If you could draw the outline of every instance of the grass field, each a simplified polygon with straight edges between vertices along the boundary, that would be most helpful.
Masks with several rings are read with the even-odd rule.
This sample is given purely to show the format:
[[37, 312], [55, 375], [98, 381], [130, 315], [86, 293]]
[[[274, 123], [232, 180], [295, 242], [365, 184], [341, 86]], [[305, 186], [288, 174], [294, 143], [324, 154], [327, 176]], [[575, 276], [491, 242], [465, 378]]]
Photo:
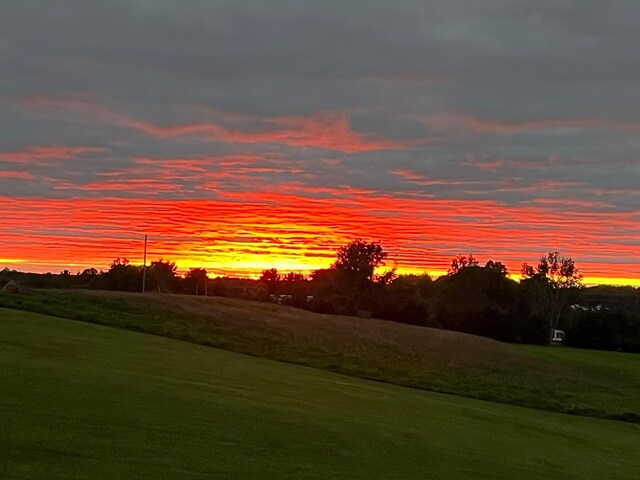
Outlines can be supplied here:
[[0, 308], [0, 470], [2, 479], [96, 479], [303, 478], [558, 479], [638, 479], [637, 453], [640, 449], [640, 426], [622, 422], [557, 414], [387, 385], [300, 366], [285, 364], [164, 338]]
[[378, 320], [315, 314], [307, 311], [265, 303], [223, 298], [168, 295], [146, 295], [111, 292], [74, 291], [36, 291], [26, 295], [0, 295], [0, 305], [154, 334], [281, 361], [306, 365], [349, 375], [412, 387], [546, 410], [640, 423], [640, 355], [581, 350], [559, 347], [538, 347], [506, 344], [475, 336]]
[[0, 295], [0, 306], [15, 308], [153, 334], [261, 357], [320, 368], [349, 375], [428, 390], [553, 411], [640, 423], [640, 355], [582, 350], [559, 347], [510, 345], [475, 336], [378, 320], [315, 314], [307, 311], [265, 303], [223, 298], [170, 295], [146, 295], [112, 292], [43, 290], [24, 295]]

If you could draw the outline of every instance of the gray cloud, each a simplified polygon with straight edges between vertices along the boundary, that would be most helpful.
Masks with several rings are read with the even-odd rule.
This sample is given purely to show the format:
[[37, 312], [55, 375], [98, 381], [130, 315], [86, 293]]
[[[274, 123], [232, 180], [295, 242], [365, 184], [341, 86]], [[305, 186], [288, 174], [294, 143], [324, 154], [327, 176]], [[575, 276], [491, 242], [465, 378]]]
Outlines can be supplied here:
[[[14, 195], [98, 195], [81, 188], [118, 171], [131, 172], [138, 157], [203, 159], [242, 153], [257, 156], [244, 166], [208, 163], [203, 178], [170, 176], [178, 188], [161, 193], [169, 198], [215, 195], [201, 186], [217, 173], [232, 176], [225, 188], [242, 190], [294, 181], [312, 188], [345, 185], [397, 194], [421, 194], [444, 198], [498, 198], [506, 204], [519, 204], [539, 197], [602, 198], [616, 210], [637, 210], [640, 114], [632, 99], [640, 97], [640, 70], [636, 50], [640, 37], [636, 24], [640, 9], [638, 2], [552, 1], [425, 2], [287, 1], [74, 1], [42, 2], [4, 1], [0, 29], [0, 145], [4, 155], [0, 168], [10, 180], [3, 180], [4, 191]], [[38, 146], [102, 147], [103, 154], [83, 154], [61, 166], [10, 163], [6, 154]], [[149, 179], [166, 180], [166, 170], [148, 169]], [[133, 196], [141, 192], [122, 190], [111, 194]], [[78, 188], [58, 189], [65, 182]], [[269, 154], [278, 158], [274, 169]]]

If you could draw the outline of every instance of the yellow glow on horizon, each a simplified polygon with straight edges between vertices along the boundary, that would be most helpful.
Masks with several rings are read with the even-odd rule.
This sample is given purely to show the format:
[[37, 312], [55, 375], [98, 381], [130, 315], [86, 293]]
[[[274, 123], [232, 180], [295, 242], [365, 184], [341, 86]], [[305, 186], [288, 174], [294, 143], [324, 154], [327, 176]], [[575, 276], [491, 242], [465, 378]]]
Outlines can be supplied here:
[[[328, 269], [335, 259], [311, 257], [299, 257], [272, 255], [249, 255], [245, 254], [219, 261], [206, 261], [196, 258], [182, 258], [176, 262], [178, 271], [182, 276], [192, 268], [203, 268], [207, 270], [210, 278], [221, 276], [240, 277], [258, 279], [264, 269], [276, 268], [282, 275], [291, 272], [301, 273], [308, 276], [315, 270]], [[100, 262], [88, 262], [88, 264], [60, 262], [56, 263], [31, 261], [17, 258], [0, 258], [0, 269], [6, 266], [11, 269], [19, 269], [43, 273], [47, 271], [65, 268], [82, 270], [91, 266], [100, 264]], [[640, 287], [640, 278], [618, 277], [585, 276], [582, 283], [587, 286], [603, 285]], [[420, 269], [399, 267], [396, 272], [400, 275], [422, 275], [427, 274], [434, 279], [447, 275], [447, 271], [440, 269]], [[377, 270], [379, 274], [393, 267], [390, 263]], [[520, 280], [519, 274], [513, 274], [508, 277], [516, 281]], [[160, 258], [150, 257], [147, 261], [147, 265]], [[133, 260], [131, 264], [142, 265], [142, 261]], [[29, 266], [37, 268], [24, 268], [24, 264]], [[103, 267], [105, 271], [109, 268]]]
[[[422, 275], [427, 274], [434, 279], [447, 274], [446, 270], [431, 269], [427, 269], [405, 268], [399, 267], [396, 272], [399, 275]], [[389, 268], [391, 268], [389, 265], [381, 270], [384, 271]]]
[[187, 259], [177, 262], [179, 272], [185, 272], [192, 268], [205, 268], [208, 272], [210, 277], [226, 275], [231, 276], [240, 276], [248, 278], [259, 278], [263, 270], [275, 268], [281, 273], [298, 272], [307, 275], [316, 270], [329, 268], [333, 260], [329, 261], [322, 259], [308, 257], [304, 258], [280, 257], [276, 255], [242, 255], [232, 260], [226, 261], [203, 261], [195, 259]]
[[0, 258], [0, 264], [15, 264], [26, 263], [26, 260], [22, 259], [12, 258]]
[[[304, 257], [299, 258], [274, 255], [243, 255], [234, 260], [222, 262], [218, 261], [204, 261], [196, 259], [184, 259], [176, 262], [179, 273], [185, 273], [192, 268], [203, 268], [207, 270], [211, 278], [224, 275], [235, 277], [239, 276], [247, 278], [259, 278], [263, 270], [274, 268], [281, 274], [292, 272], [301, 273], [308, 276], [315, 270], [328, 269], [334, 263], [335, 259]], [[446, 270], [433, 269], [429, 270], [425, 269], [405, 268], [399, 267], [395, 273], [401, 275], [422, 275], [427, 274], [434, 279], [447, 274]], [[377, 273], [383, 273], [393, 267], [390, 263], [377, 269]]]
[[[176, 262], [178, 266], [178, 271], [182, 274], [186, 273], [190, 268], [205, 268], [209, 272], [209, 277], [224, 276], [251, 278], [255, 279], [259, 278], [263, 270], [275, 268], [282, 274], [293, 272], [309, 275], [316, 270], [329, 268], [335, 259], [322, 259], [307, 257], [302, 258], [273, 255], [245, 255], [225, 261], [205, 261], [187, 258]], [[640, 278], [584, 276], [583, 284], [587, 286], [603, 285], [640, 287]], [[399, 275], [422, 275], [427, 274], [434, 279], [447, 275], [447, 270], [437, 269], [420, 269], [399, 267], [396, 272]], [[388, 261], [388, 264], [378, 269], [376, 273], [382, 273], [393, 267]], [[520, 282], [520, 273], [515, 273], [507, 276], [516, 282]]]
[[598, 277], [584, 277], [583, 282], [586, 286], [599, 285], [624, 286], [640, 287], [640, 278], [620, 278]]

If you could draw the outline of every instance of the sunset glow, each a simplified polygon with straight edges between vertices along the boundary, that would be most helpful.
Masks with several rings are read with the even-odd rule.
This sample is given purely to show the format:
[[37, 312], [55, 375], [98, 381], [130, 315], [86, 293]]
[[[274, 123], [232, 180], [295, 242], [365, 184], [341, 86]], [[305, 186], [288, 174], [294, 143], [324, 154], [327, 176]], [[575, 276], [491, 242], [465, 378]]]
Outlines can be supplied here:
[[[145, 233], [150, 236], [150, 259], [169, 259], [177, 262], [180, 268], [205, 267], [214, 275], [257, 276], [263, 269], [275, 267], [283, 271], [309, 271], [330, 266], [339, 246], [362, 234], [381, 240], [391, 254], [388, 267], [397, 264], [399, 272], [443, 274], [455, 254], [471, 252], [482, 261], [496, 259], [504, 262], [515, 275], [523, 261], [534, 261], [547, 250], [557, 248], [571, 253], [586, 275], [586, 282], [639, 285], [629, 265], [610, 261], [617, 255], [637, 256], [637, 247], [627, 244], [633, 239], [635, 224], [634, 215], [599, 215], [574, 208], [570, 213], [577, 223], [567, 230], [563, 219], [567, 212], [558, 213], [536, 206], [509, 207], [493, 201], [468, 201], [401, 198], [373, 193], [345, 195], [340, 200], [297, 194], [256, 193], [215, 200], [169, 201], [119, 198], [44, 200], [0, 198], [0, 204], [8, 224], [20, 227], [0, 236], [0, 245], [7, 256], [2, 263], [11, 267], [41, 271], [57, 271], [64, 268], [81, 269], [92, 266], [106, 268], [114, 258], [125, 257], [135, 263], [142, 263], [142, 238]], [[604, 235], [615, 228], [616, 235]]]
[[[394, 9], [380, 2], [364, 13], [345, 4], [334, 10], [319, 2], [266, 8], [225, 1], [182, 9], [167, 3], [123, 1], [110, 8], [93, 1], [56, 9], [15, 7], [16, 20], [0, 32], [0, 54], [6, 54], [0, 85], [0, 266], [38, 272], [107, 268], [116, 257], [142, 264], [142, 238], [149, 235], [150, 260], [175, 260], [181, 271], [204, 266], [211, 275], [256, 276], [265, 268], [307, 273], [331, 265], [338, 247], [357, 237], [381, 241], [390, 256], [386, 266], [404, 273], [444, 274], [453, 256], [471, 253], [483, 262], [491, 259], [505, 263], [516, 279], [523, 261], [534, 262], [547, 252], [556, 250], [573, 258], [589, 283], [640, 285], [640, 167], [638, 141], [640, 115], [630, 100], [640, 94], [625, 48], [617, 30], [606, 33], [611, 42], [591, 43], [560, 10], [522, 15], [500, 6], [460, 8], [442, 5]], [[635, 15], [611, 8], [619, 24]], [[594, 54], [604, 63], [594, 70]]]

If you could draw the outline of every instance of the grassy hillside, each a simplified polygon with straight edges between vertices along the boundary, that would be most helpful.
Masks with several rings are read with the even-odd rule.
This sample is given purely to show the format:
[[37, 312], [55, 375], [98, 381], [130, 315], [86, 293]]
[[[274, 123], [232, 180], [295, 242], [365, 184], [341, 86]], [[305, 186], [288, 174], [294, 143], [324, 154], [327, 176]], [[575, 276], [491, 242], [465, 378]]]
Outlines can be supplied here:
[[0, 295], [1, 305], [155, 334], [282, 361], [312, 366], [355, 376], [424, 389], [561, 412], [638, 422], [640, 415], [640, 356], [607, 352], [582, 351], [558, 347], [534, 347], [510, 345], [474, 336], [383, 321], [315, 314], [293, 308], [234, 299], [163, 295], [145, 295], [108, 292], [73, 291], [39, 291], [26, 295]]
[[637, 454], [640, 449], [640, 425], [557, 414], [398, 387], [198, 346], [169, 339], [0, 308], [0, 471], [5, 479], [85, 479], [312, 478], [548, 479], [637, 479]]

